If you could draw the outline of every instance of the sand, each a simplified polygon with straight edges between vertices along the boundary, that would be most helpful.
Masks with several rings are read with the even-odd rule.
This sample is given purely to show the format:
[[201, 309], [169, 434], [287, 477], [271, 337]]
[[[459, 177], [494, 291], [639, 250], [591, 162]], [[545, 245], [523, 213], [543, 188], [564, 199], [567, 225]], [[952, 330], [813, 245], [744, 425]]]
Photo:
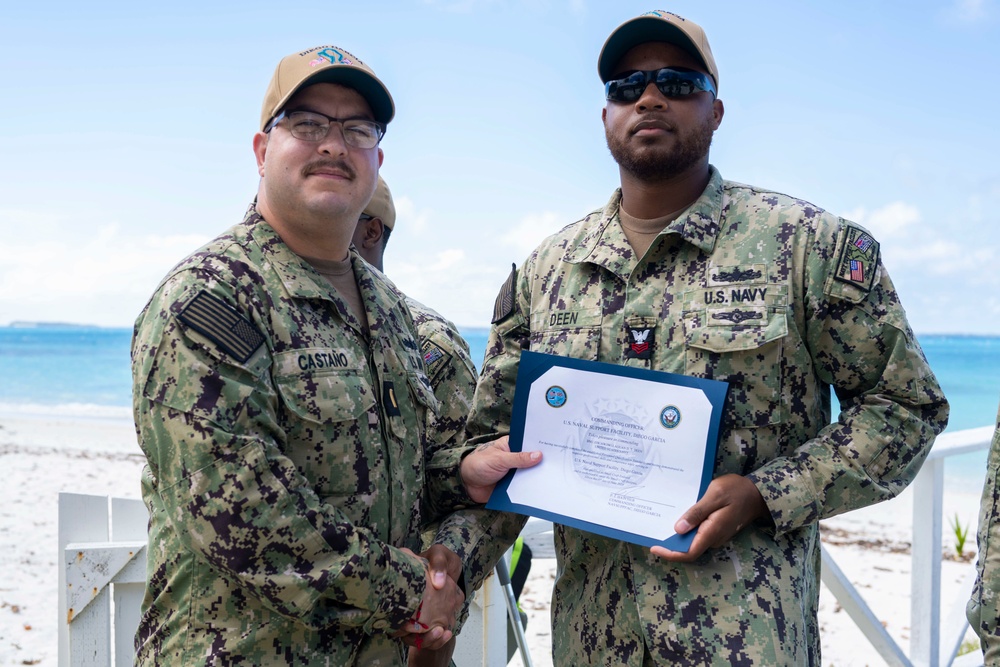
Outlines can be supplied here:
[[[57, 502], [60, 491], [137, 498], [142, 460], [131, 423], [111, 420], [65, 420], [0, 414], [0, 469], [3, 475], [0, 500], [0, 665], [57, 666], [58, 598]], [[910, 637], [910, 559], [911, 489], [893, 501], [821, 522], [824, 545], [865, 599], [892, 638], [908, 653]], [[886, 664], [825, 586], [821, 590], [819, 621], [821, 629], [823, 665], [855, 667]], [[968, 598], [975, 551], [975, 524], [978, 511], [979, 488], [945, 495], [945, 518], [958, 514], [962, 522], [971, 525], [963, 559], [951, 555], [943, 562], [942, 599], [945, 612]], [[549, 599], [555, 574], [555, 560], [536, 557], [520, 601], [528, 616], [528, 641], [534, 667], [551, 666], [551, 636], [549, 630]], [[945, 547], [954, 552], [954, 536], [946, 535]], [[521, 665], [519, 656], [510, 664]]]

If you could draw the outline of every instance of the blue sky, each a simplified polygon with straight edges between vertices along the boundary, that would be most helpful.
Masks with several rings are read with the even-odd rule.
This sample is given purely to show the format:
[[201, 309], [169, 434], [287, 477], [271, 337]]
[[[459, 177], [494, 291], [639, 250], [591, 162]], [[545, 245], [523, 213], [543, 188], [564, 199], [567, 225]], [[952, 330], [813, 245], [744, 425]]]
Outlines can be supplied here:
[[595, 61], [605, 38], [620, 22], [651, 9], [666, 8], [699, 22], [708, 33], [720, 70], [720, 94], [727, 112], [712, 147], [712, 161], [726, 178], [786, 192], [865, 225], [874, 232], [916, 332], [1000, 334], [1000, 135], [994, 127], [1000, 101], [1000, 0], [882, 1], [873, 3], [688, 1], [652, 5], [637, 2], [426, 0], [404, 3], [90, 2], [7, 3], [0, 16], [0, 323], [35, 319], [129, 327], [163, 274], [186, 254], [239, 220], [258, 186], [251, 146], [267, 81], [282, 55], [320, 44], [340, 45], [370, 63], [394, 95], [398, 113], [384, 140], [383, 174], [397, 199], [398, 221], [386, 254], [386, 271], [402, 289], [464, 326], [487, 326], [496, 292], [514, 262], [519, 264], [540, 239], [606, 202], [619, 180], [605, 144], [599, 115], [604, 101]]

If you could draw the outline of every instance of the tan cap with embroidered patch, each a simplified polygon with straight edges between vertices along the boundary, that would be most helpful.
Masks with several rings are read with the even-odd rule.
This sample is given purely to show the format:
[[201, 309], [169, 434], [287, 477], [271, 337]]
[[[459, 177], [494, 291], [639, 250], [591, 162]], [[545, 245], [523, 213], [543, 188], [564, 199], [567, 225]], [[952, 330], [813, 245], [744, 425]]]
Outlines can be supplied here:
[[719, 76], [718, 69], [705, 32], [698, 24], [670, 12], [662, 10], [654, 10], [625, 22], [613, 31], [606, 41], [599, 56], [598, 69], [601, 80], [605, 83], [616, 75], [615, 68], [625, 53], [638, 44], [649, 42], [665, 42], [675, 44], [699, 59], [712, 77], [717, 89], [719, 85]]
[[387, 125], [394, 116], [394, 103], [385, 85], [378, 79], [373, 70], [356, 57], [345, 50], [335, 46], [321, 46], [286, 56], [280, 61], [268, 86], [263, 103], [260, 128], [264, 130], [296, 91], [307, 85], [324, 82], [335, 83], [354, 89], [365, 98], [372, 110], [375, 120]]

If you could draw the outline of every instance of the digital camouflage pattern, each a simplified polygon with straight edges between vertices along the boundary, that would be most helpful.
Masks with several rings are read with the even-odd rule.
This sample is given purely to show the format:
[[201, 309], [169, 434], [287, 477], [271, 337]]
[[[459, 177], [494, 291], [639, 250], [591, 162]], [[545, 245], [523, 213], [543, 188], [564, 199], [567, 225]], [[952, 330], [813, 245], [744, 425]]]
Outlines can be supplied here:
[[986, 666], [1000, 664], [1000, 488], [997, 483], [1000, 470], [1000, 411], [998, 411], [997, 422], [988, 458], [985, 483], [982, 495], [977, 536], [978, 544], [977, 578], [967, 609], [969, 623], [979, 636]]
[[[729, 386], [714, 474], [747, 474], [764, 497], [775, 526], [749, 525], [722, 548], [709, 550], [696, 565], [672, 564], [652, 556], [648, 549], [561, 526], [555, 530], [558, 571], [553, 597], [553, 656], [556, 665], [640, 665], [646, 657], [658, 665], [820, 665], [817, 613], [820, 559], [818, 520], [894, 497], [913, 479], [948, 415], [947, 403], [910, 329], [890, 279], [878, 260], [878, 246], [868, 233], [809, 204], [776, 193], [725, 181], [714, 168], [702, 197], [663, 230], [642, 258], [635, 258], [618, 220], [619, 190], [606, 206], [544, 241], [518, 270], [510, 313], [499, 303], [469, 424], [476, 441], [507, 432], [521, 349], [727, 381]], [[651, 331], [648, 350], [626, 338], [628, 330]], [[838, 422], [830, 424], [830, 385], [843, 406]]]
[[[478, 377], [468, 346], [454, 324], [432, 309], [407, 296], [406, 301], [415, 322], [427, 373], [438, 404], [438, 411], [428, 413], [428, 432], [435, 434], [434, 442], [449, 443], [462, 440]], [[471, 600], [473, 590], [477, 590], [516, 538], [523, 523], [523, 518], [517, 515], [478, 508], [469, 508], [449, 515], [441, 522], [426, 526], [424, 547], [436, 542], [445, 545], [463, 560], [467, 600]], [[433, 455], [436, 444], [429, 443]], [[462, 615], [464, 619], [468, 609], [467, 604]]]
[[370, 327], [368, 342], [349, 307], [314, 269], [295, 255], [251, 206], [245, 220], [179, 264], [161, 284], [136, 323], [132, 346], [134, 413], [140, 444], [147, 458], [141, 493], [150, 512], [147, 587], [136, 642], [139, 664], [204, 665], [405, 665], [405, 647], [387, 634], [415, 615], [426, 585], [426, 562], [401, 550], [419, 552], [422, 515], [437, 516], [470, 504], [456, 469], [462, 448], [425, 448], [423, 421], [436, 402], [423, 367], [412, 320], [400, 294], [352, 250], [351, 261]]

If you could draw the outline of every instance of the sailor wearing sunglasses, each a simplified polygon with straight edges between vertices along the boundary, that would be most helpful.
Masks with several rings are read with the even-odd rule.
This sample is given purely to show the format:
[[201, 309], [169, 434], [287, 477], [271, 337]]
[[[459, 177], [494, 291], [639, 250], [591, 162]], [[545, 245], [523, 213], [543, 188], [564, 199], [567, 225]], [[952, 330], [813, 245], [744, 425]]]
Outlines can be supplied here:
[[[722, 380], [729, 383], [713, 478], [704, 496], [665, 532], [697, 533], [687, 554], [639, 546], [564, 526], [555, 527], [558, 575], [553, 594], [553, 658], [555, 665], [821, 665], [817, 617], [820, 557], [818, 520], [894, 497], [912, 480], [948, 416], [948, 404], [909, 327], [898, 296], [880, 260], [879, 245], [867, 231], [813, 205], [776, 192], [726, 181], [709, 161], [710, 143], [723, 118], [718, 69], [702, 27], [673, 14], [658, 10], [623, 23], [607, 40], [597, 63], [607, 100], [602, 116], [610, 152], [619, 166], [621, 185], [607, 204], [544, 241], [509, 279], [496, 303], [491, 338], [469, 422], [470, 432], [484, 440], [507, 433], [521, 349]], [[830, 389], [839, 397], [841, 413], [831, 420]]]

